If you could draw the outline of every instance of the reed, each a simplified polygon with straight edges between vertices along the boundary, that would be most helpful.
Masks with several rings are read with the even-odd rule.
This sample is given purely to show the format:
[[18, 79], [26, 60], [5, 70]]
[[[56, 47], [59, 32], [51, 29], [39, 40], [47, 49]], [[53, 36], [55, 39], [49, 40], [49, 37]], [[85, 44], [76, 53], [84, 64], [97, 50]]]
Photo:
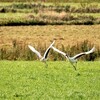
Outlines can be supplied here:
[[[3, 59], [10, 60], [36, 60], [38, 59], [36, 55], [37, 54], [35, 54], [30, 50], [29, 49], [27, 46], [27, 44], [28, 43], [20, 42], [17, 40], [12, 40], [12, 44], [11, 48], [10, 48], [6, 46], [2, 46], [2, 48], [0, 50], [0, 60], [5, 60]], [[69, 45], [65, 47], [63, 44], [60, 48], [59, 48], [58, 45], [54, 46], [61, 50], [62, 51], [68, 53], [68, 55], [73, 56], [78, 53], [83, 52], [90, 50], [93, 46], [94, 45], [87, 40], [83, 40], [85, 41], [75, 44], [77, 45], [69, 46]], [[100, 48], [98, 47], [96, 47], [96, 51], [93, 54], [89, 55], [88, 55], [81, 57], [81, 60], [91, 61], [91, 60], [93, 61], [99, 57], [100, 55]], [[49, 55], [49, 60], [55, 60], [53, 61], [60, 60], [66, 60], [63, 56], [57, 53], [52, 50], [51, 51]], [[43, 55], [47, 47], [46, 43], [43, 44], [43, 43], [38, 42], [34, 47]]]

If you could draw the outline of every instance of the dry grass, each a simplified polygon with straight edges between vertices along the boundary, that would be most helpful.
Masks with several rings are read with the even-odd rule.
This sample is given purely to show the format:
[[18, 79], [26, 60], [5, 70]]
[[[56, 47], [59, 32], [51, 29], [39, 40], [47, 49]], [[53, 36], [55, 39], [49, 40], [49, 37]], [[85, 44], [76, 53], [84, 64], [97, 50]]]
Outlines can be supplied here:
[[11, 27], [13, 26], [3, 27], [5, 26], [1, 27], [0, 28], [0, 46], [5, 45], [12, 45], [12, 41], [15, 40], [21, 43], [23, 43], [35, 45], [38, 43], [44, 43], [48, 44], [53, 40], [55, 39], [56, 40], [56, 44], [60, 45], [62, 44], [66, 46], [69, 45], [71, 46], [83, 41], [86, 40], [90, 41], [92, 44], [96, 44], [96, 45], [100, 46], [100, 33], [99, 35], [100, 29], [100, 25], [86, 26], [84, 26], [80, 25], [82, 26], [76, 25], [78, 26], [72, 25], [73, 26], [68, 25], [60, 26], [59, 25], [57, 26], [53, 25], [55, 26], [17, 26]]
[[[88, 56], [82, 59], [88, 60], [92, 60], [97, 59], [100, 57], [100, 37], [99, 33], [100, 29], [100, 25], [90, 26], [79, 26], [71, 25], [73, 26], [66, 25], [62, 26], [56, 25], [52, 26], [48, 25], [49, 26], [18, 26], [10, 27], [12, 26], [6, 27], [0, 27], [0, 59], [19, 60], [32, 60], [37, 58], [35, 54], [31, 52], [27, 46], [29, 44], [33, 45], [33, 46], [43, 54], [46, 49], [50, 44], [53, 40], [56, 40], [55, 46], [63, 51], [67, 52], [68, 54], [73, 55], [82, 51], [86, 51], [90, 49], [95, 43], [96, 48], [96, 52], [91, 56]], [[50, 55], [50, 59], [53, 60], [64, 60], [64, 57], [63, 57], [57, 53], [56, 53], [52, 51]]]

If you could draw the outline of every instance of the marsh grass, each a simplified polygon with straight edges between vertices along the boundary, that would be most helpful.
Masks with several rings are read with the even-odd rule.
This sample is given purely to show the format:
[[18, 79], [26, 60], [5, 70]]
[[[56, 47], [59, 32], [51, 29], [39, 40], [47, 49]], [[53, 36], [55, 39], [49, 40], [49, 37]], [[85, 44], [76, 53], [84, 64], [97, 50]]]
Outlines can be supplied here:
[[[13, 26], [0, 27], [0, 59], [17, 60], [36, 60], [38, 59], [36, 55], [31, 51], [29, 49], [27, 45], [29, 44], [36, 48], [37, 50], [43, 54], [48, 46], [53, 42], [51, 41], [56, 40], [54, 46], [63, 51], [67, 53], [71, 56], [73, 56], [78, 53], [90, 50], [95, 44], [96, 49], [95, 53], [94, 53], [91, 55], [82, 57], [81, 61], [82, 60], [95, 60], [99, 59], [100, 55], [100, 36], [98, 33], [100, 29], [100, 25], [84, 26], [77, 25], [79, 26], [74, 25], [70, 26], [71, 25], [49, 25], [47, 26]], [[65, 58], [59, 54], [51, 50], [49, 56], [50, 60], [65, 60]]]
[[[18, 40], [14, 40], [12, 41], [12, 45], [11, 50], [9, 47], [5, 47], [5, 46], [0, 49], [0, 59], [2, 60], [6, 59], [7, 60], [35, 60], [39, 57], [36, 57], [36, 53], [35, 55], [32, 51], [30, 51], [27, 45], [29, 44], [22, 42], [21, 44]], [[80, 43], [77, 43], [77, 45], [73, 45], [72, 47], [70, 46], [69, 45], [65, 47], [62, 43], [62, 45], [60, 49], [62, 51], [67, 53], [71, 56], [73, 56], [77, 54], [77, 53], [84, 52], [90, 50], [93, 46], [93, 44], [92, 44], [87, 40], [84, 41]], [[94, 61], [95, 59], [99, 57], [100, 52], [99, 48], [95, 48], [98, 50], [96, 52], [90, 55], [88, 55], [81, 58], [88, 61]], [[52, 49], [50, 53], [49, 59], [56, 61], [57, 60], [66, 60], [61, 54], [55, 53]], [[48, 48], [46, 44], [38, 43], [36, 47], [37, 50], [43, 55], [47, 48]], [[55, 45], [58, 49], [59, 47]]]

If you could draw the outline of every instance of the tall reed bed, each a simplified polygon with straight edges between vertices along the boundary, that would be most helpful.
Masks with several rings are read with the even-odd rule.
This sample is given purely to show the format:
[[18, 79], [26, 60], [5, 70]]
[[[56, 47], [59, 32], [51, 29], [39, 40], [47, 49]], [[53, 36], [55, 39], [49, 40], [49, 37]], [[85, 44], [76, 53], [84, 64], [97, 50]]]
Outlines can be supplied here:
[[[24, 42], [19, 42], [18, 40], [14, 40], [13, 39], [12, 44], [10, 47], [6, 46], [5, 45], [0, 48], [0, 60], [36, 60], [38, 59], [36, 54], [35, 54], [29, 49], [27, 45], [28, 45], [28, 44]], [[78, 43], [75, 45], [71, 46], [69, 45], [65, 47], [63, 44], [60, 48], [58, 45], [55, 45], [55, 47], [56, 47], [62, 51], [68, 53], [68, 55], [73, 56], [78, 53], [83, 52], [90, 50], [93, 46], [94, 45], [87, 40], [82, 41], [84, 42]], [[93, 61], [99, 58], [100, 56], [100, 47], [97, 47], [96, 45], [96, 50], [93, 54], [89, 55], [88, 55], [81, 57], [81, 60], [92, 61]], [[49, 56], [49, 60], [55, 60], [53, 61], [60, 60], [66, 60], [65, 57], [59, 54], [51, 49]], [[47, 45], [46, 43], [43, 44], [39, 42], [38, 43], [34, 45], [33, 43], [33, 45], [40, 53], [41, 51], [42, 56], [43, 55], [48, 46]]]

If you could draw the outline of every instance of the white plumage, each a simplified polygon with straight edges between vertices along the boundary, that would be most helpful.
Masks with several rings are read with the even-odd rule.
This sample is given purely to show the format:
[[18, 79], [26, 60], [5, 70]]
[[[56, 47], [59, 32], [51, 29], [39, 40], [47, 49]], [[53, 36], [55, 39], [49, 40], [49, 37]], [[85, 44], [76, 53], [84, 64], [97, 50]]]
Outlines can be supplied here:
[[78, 54], [71, 58], [76, 59], [80, 57], [80, 56], [89, 54], [94, 52], [95, 51], [95, 47], [92, 48], [92, 49], [86, 52], [83, 52]]
[[29, 50], [33, 51], [36, 55], [37, 53], [37, 55], [41, 60], [42, 57], [40, 53], [33, 47], [30, 45], [27, 46], [31, 49]]
[[48, 47], [43, 56], [41, 56], [40, 52], [38, 52], [35, 48], [30, 45], [28, 45], [28, 46], [32, 52], [33, 52], [39, 57], [40, 61], [42, 61], [46, 63], [47, 58], [50, 50], [53, 45], [55, 42], [54, 40], [51, 45]]
[[52, 49], [57, 52], [61, 54], [67, 58], [73, 66], [76, 71], [76, 69], [75, 65], [73, 65], [73, 63], [77, 63], [77, 58], [81, 57], [82, 55], [86, 55], [94, 52], [95, 51], [95, 47], [94, 47], [90, 50], [89, 51], [80, 53], [72, 57], [68, 56], [65, 52], [63, 52], [52, 46]]

